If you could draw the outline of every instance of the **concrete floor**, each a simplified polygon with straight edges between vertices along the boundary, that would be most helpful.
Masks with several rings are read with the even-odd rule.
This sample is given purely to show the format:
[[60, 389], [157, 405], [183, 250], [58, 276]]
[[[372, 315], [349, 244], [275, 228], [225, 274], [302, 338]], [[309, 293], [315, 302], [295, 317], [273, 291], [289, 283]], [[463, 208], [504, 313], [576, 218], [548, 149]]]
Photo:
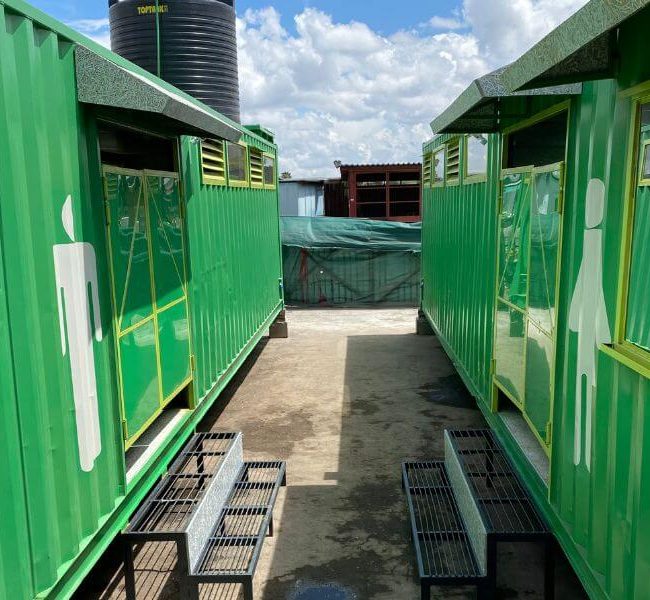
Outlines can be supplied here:
[[[245, 459], [286, 459], [289, 486], [281, 491], [275, 511], [275, 536], [266, 540], [256, 575], [256, 600], [395, 600], [420, 598], [404, 496], [400, 484], [400, 461], [409, 458], [441, 457], [444, 428], [481, 427], [486, 425], [435, 337], [414, 336], [416, 310], [391, 310], [295, 310], [288, 313], [290, 336], [289, 340], [264, 340], [204, 421], [200, 429], [244, 432]], [[498, 593], [503, 598], [542, 598], [542, 552], [533, 546], [522, 549], [503, 548]], [[143, 550], [139, 559], [139, 597], [176, 599], [179, 593], [172, 570], [175, 562], [173, 548], [159, 544]], [[109, 555], [77, 596], [103, 599], [124, 597], [118, 561]], [[558, 567], [558, 598], [580, 598], [583, 593], [565, 562]], [[238, 588], [213, 586], [202, 590], [202, 597], [222, 600], [238, 598]], [[474, 598], [473, 588], [434, 588], [433, 598]]]

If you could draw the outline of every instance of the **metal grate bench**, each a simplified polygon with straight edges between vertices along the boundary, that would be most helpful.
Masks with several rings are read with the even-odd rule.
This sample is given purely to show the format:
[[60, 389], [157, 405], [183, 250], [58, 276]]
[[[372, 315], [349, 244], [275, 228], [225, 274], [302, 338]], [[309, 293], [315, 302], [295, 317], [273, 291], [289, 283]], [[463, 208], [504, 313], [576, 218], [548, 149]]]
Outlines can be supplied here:
[[[242, 433], [199, 433], [193, 437], [133, 517], [124, 533], [125, 545], [125, 578], [127, 599], [136, 599], [133, 554], [133, 544], [155, 541], [171, 541], [176, 543], [181, 582], [181, 597], [192, 599], [198, 599], [198, 584], [204, 582], [238, 582], [243, 584], [246, 600], [252, 599], [252, 579], [264, 538], [268, 533], [272, 536], [272, 513], [279, 487], [286, 485], [286, 468], [284, 462], [243, 462]], [[236, 564], [216, 560], [227, 554], [238, 559]], [[249, 560], [245, 560], [244, 550], [250, 552]]]
[[[483, 430], [445, 431], [445, 460], [403, 463], [403, 477], [411, 520], [422, 588], [422, 598], [430, 598], [430, 586], [475, 583], [479, 586], [479, 594], [492, 597], [495, 593], [497, 570], [497, 544], [501, 542], [542, 542], [546, 548], [545, 595], [547, 599], [553, 598], [554, 584], [553, 558], [554, 540], [492, 432]], [[448, 540], [451, 536], [455, 536], [451, 549]], [[441, 561], [441, 556], [451, 557]]]
[[429, 598], [431, 585], [459, 585], [479, 583], [484, 577], [476, 560], [443, 461], [403, 462], [402, 469], [403, 485], [406, 493], [411, 521], [411, 530], [416, 553], [423, 600]]

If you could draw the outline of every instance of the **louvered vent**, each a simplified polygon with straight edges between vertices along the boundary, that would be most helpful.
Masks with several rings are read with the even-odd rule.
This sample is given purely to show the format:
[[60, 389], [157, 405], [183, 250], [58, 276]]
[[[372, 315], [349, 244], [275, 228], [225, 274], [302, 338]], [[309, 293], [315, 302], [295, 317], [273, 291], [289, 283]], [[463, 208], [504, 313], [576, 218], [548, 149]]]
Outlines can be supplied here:
[[446, 182], [455, 182], [459, 180], [460, 164], [460, 143], [459, 139], [451, 141], [447, 146], [446, 163]]
[[263, 159], [261, 151], [251, 148], [250, 151], [250, 174], [252, 187], [263, 187], [264, 183], [263, 176]]
[[427, 188], [431, 186], [431, 181], [432, 159], [432, 154], [425, 154], [422, 170], [422, 177], [423, 187]]
[[203, 183], [210, 185], [224, 185], [226, 182], [225, 167], [224, 142], [221, 140], [204, 140], [201, 145], [201, 159]]

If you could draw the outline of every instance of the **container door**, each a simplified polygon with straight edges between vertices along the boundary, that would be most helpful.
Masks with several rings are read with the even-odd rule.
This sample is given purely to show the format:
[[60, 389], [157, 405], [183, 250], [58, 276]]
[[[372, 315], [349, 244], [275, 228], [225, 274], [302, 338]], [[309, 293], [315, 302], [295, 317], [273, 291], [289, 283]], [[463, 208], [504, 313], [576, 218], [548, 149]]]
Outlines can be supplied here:
[[139, 172], [106, 168], [105, 173], [105, 188], [108, 219], [114, 307], [114, 318], [117, 337], [117, 347], [125, 439], [132, 440], [141, 432], [160, 409], [160, 388], [151, 263], [151, 242], [147, 220], [147, 211], [144, 176]]
[[529, 234], [530, 224], [532, 181], [532, 168], [507, 170], [503, 172], [501, 184], [501, 201], [499, 219], [499, 256], [495, 326], [494, 371], [496, 383], [518, 407], [522, 409], [525, 392], [525, 367], [524, 360], [526, 345]]
[[171, 173], [140, 172], [106, 167], [104, 171], [112, 273], [115, 322], [124, 432], [127, 448], [139, 437], [161, 411], [191, 381], [189, 331], [184, 252], [183, 216], [178, 175]]
[[161, 401], [163, 406], [176, 396], [190, 381], [190, 348], [185, 269], [182, 209], [178, 177], [173, 174], [150, 173], [146, 172], [147, 205], [151, 230], [151, 238], [157, 333], [160, 353], [161, 381], [162, 394]]
[[561, 234], [561, 202], [563, 169], [561, 164], [535, 169], [533, 173], [533, 187], [531, 207], [530, 239], [526, 352], [526, 374], [524, 412], [533, 430], [545, 445], [550, 444], [550, 427], [552, 411], [556, 330], [556, 295], [559, 266], [559, 246]]

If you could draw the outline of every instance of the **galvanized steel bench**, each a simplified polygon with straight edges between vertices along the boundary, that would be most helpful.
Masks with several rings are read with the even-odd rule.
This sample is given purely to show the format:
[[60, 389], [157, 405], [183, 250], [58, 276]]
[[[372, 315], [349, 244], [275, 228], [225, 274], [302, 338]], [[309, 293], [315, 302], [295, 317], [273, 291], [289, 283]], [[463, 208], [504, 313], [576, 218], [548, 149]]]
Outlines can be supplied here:
[[242, 583], [245, 600], [253, 600], [253, 578], [265, 536], [273, 534], [272, 512], [280, 486], [286, 485], [286, 466], [284, 462], [243, 462], [242, 433], [200, 433], [193, 437], [134, 516], [124, 533], [125, 543], [125, 577], [127, 598], [136, 599], [133, 545], [137, 543], [156, 541], [171, 541], [176, 543], [182, 598], [198, 599], [198, 586], [202, 583]]
[[461, 431], [445, 431], [445, 461], [423, 461], [405, 462], [402, 466], [403, 485], [406, 492], [417, 559], [423, 599], [430, 599], [430, 587], [434, 585], [452, 585], [477, 584], [480, 596], [491, 597], [495, 594], [497, 569], [497, 544], [501, 542], [542, 542], [546, 548], [545, 596], [552, 599], [554, 590], [553, 552], [554, 540], [491, 430], [465, 430]]

